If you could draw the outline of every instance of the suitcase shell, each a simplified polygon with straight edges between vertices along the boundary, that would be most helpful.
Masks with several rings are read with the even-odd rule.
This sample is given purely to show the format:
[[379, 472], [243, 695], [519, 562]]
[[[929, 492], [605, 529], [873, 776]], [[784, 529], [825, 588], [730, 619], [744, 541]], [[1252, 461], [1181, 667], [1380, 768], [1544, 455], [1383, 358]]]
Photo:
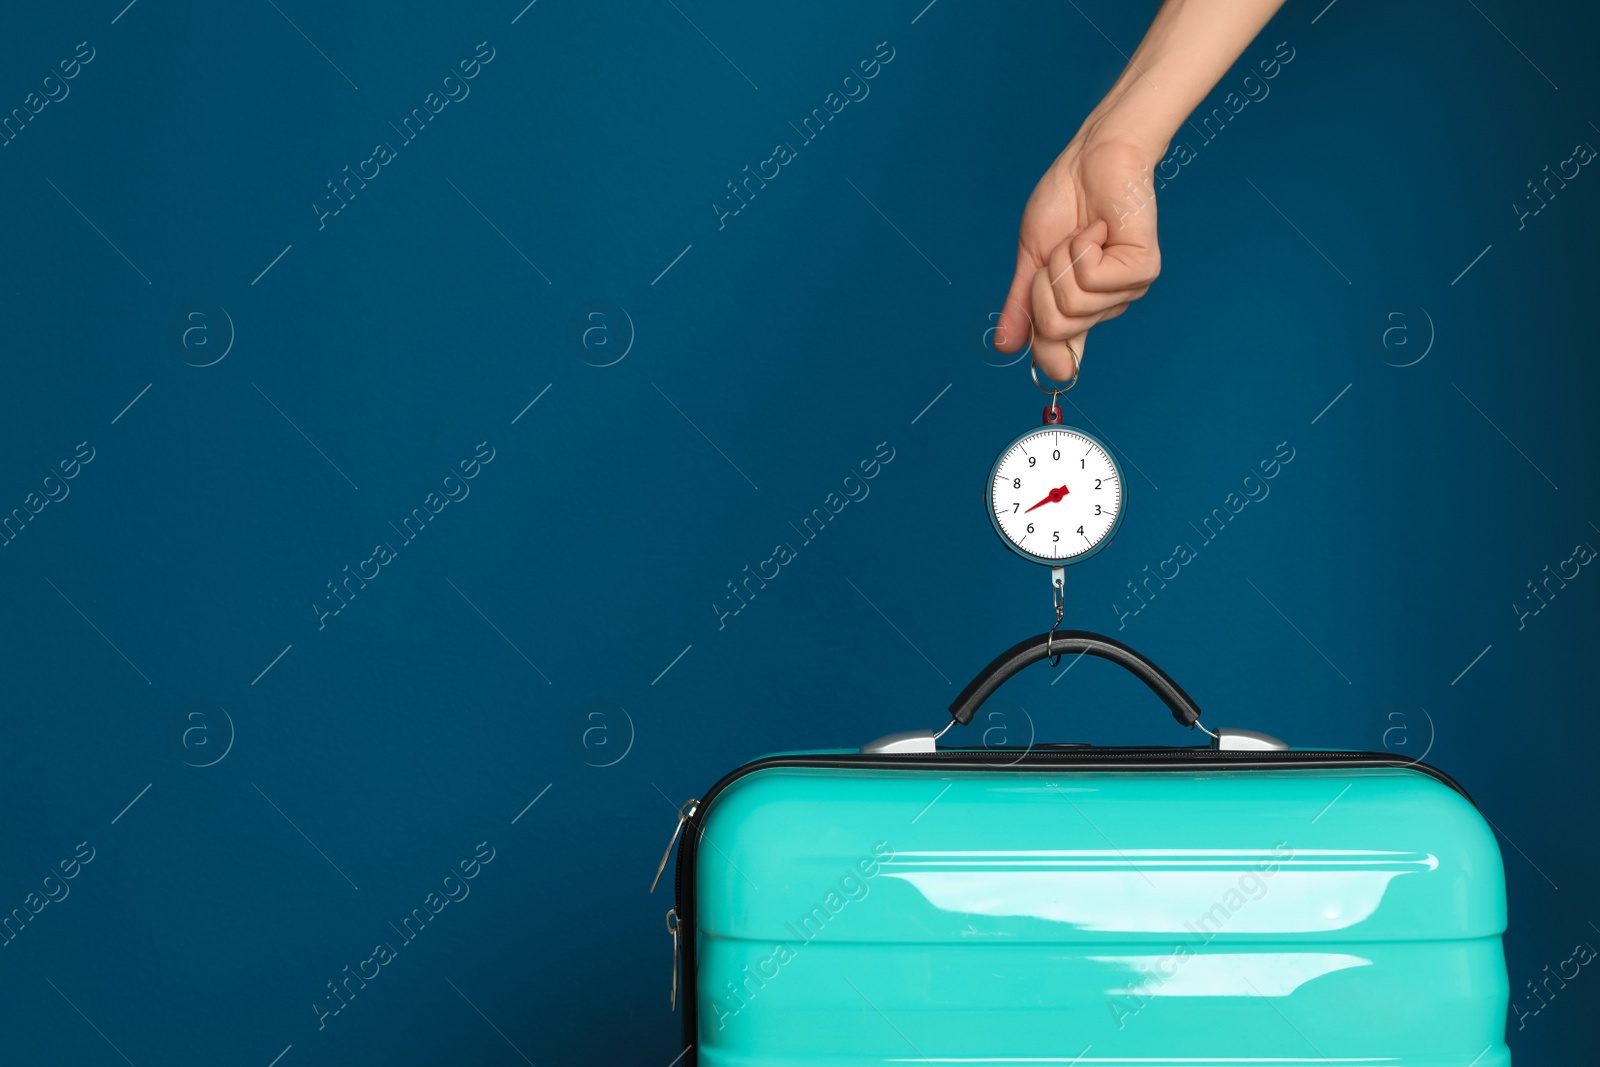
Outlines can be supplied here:
[[758, 760], [730, 774], [692, 809], [679, 854], [676, 918], [683, 940], [685, 1055], [704, 1067], [880, 1067], [891, 1063], [1257, 1067], [1297, 1064], [1504, 1067], [1508, 982], [1501, 939], [1506, 923], [1503, 868], [1493, 833], [1467, 796], [1442, 771], [1386, 754], [1039, 746], [1026, 751], [945, 749], [930, 753], [807, 752]]

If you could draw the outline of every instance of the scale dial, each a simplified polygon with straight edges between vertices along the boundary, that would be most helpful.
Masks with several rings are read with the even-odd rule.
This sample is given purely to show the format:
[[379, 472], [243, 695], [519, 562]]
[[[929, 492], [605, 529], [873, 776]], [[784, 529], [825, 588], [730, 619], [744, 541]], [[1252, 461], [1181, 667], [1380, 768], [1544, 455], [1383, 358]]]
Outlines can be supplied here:
[[1124, 498], [1123, 477], [1108, 447], [1084, 430], [1063, 426], [1047, 426], [1025, 433], [1000, 454], [991, 473], [988, 498], [991, 521], [1007, 546], [1028, 559], [1054, 567], [1074, 563], [1091, 556], [1109, 542], [1121, 520]]

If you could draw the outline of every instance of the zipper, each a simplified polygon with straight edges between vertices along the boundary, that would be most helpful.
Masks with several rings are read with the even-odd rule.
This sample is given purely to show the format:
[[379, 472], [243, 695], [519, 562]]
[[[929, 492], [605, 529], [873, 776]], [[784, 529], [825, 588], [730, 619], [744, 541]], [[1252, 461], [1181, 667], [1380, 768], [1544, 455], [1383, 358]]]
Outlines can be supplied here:
[[[704, 815], [717, 795], [745, 775], [771, 768], [852, 767], [871, 770], [942, 769], [974, 770], [1095, 769], [1095, 764], [1107, 764], [1122, 771], [1175, 770], [1207, 766], [1236, 770], [1262, 770], [1285, 765], [1313, 769], [1329, 769], [1342, 766], [1411, 769], [1437, 780], [1477, 806], [1465, 789], [1446, 773], [1430, 765], [1388, 754], [1356, 751], [1220, 750], [1207, 747], [1146, 748], [1138, 747], [1065, 747], [1057, 748], [1023, 748], [939, 749], [930, 753], [834, 753], [766, 757], [743, 765], [723, 777], [700, 799], [686, 801], [656, 877], [658, 881], [674, 844], [679, 842], [674, 883], [675, 906], [668, 912], [674, 955], [672, 1002], [676, 1011], [680, 958], [686, 995], [683, 1016], [683, 1040], [691, 1050], [697, 1043], [697, 1003], [693, 994], [696, 977], [694, 895], [689, 891]], [[698, 1053], [683, 1066], [694, 1067]], [[680, 934], [686, 927], [689, 936], [685, 944]]]
[[[692, 798], [679, 807], [677, 823], [662, 856], [649, 891], [654, 892], [675, 846], [685, 826], [698, 810], [699, 798]], [[665, 920], [668, 931], [671, 936], [673, 953], [670, 1004], [671, 1011], [676, 1011], [679, 981], [680, 951], [681, 944], [680, 927], [677, 908], [675, 904], [666, 913]]]
[[697, 798], [692, 798], [679, 808], [678, 821], [664, 852], [650, 888], [651, 894], [655, 891], [662, 874], [683, 829], [688, 820], [695, 814], [699, 802]]

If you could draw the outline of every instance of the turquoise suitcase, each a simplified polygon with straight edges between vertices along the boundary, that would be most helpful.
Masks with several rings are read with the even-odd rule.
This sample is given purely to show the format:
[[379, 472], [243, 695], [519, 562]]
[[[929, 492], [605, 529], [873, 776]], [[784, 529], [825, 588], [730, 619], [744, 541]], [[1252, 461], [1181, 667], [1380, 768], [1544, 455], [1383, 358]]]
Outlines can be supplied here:
[[1113, 639], [1074, 630], [1031, 638], [995, 659], [951, 705], [952, 723], [965, 723], [1005, 679], [1040, 658], [1090, 654], [1124, 665], [1159, 695], [1180, 724], [1204, 730], [1210, 744], [1166, 749], [1034, 744], [1025, 749], [939, 747], [931, 730], [889, 736], [856, 749], [774, 755], [741, 766], [681, 810], [675, 906], [666, 916], [675, 947], [673, 1001], [682, 972], [683, 1057], [704, 1067], [862, 1067], [919, 1063], [1027, 1067], [1280, 1067], [1317, 1064], [1423, 1067], [1505, 1067], [1508, 981], [1501, 943], [1506, 920], [1503, 865], [1492, 832], [1464, 791], [1440, 770], [1388, 754], [1288, 749], [1264, 734], [1201, 727], [1195, 703], [1153, 663]]

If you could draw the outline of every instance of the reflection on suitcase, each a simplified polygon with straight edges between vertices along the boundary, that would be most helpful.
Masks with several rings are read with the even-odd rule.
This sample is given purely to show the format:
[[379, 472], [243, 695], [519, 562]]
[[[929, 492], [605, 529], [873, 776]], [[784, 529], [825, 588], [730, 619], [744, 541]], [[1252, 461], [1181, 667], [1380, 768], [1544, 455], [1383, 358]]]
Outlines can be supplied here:
[[[867, 1066], [893, 1063], [1254, 1067], [1299, 1064], [1504, 1067], [1508, 984], [1501, 939], [1506, 922], [1502, 863], [1491, 831], [1463, 790], [1439, 770], [1385, 754], [1295, 750], [1248, 730], [1208, 730], [1210, 745], [1172, 749], [1034, 745], [1025, 750], [937, 748], [931, 731], [894, 735], [854, 750], [771, 756], [740, 767], [683, 810], [675, 908], [667, 915], [683, 970], [684, 1062], [710, 1067]], [[963, 724], [1006, 677], [1052, 652], [1097, 655], [1128, 667], [1163, 698], [1181, 725], [1198, 725], [1199, 709], [1168, 676], [1129, 648], [1100, 635], [1066, 631], [1025, 641], [997, 659], [950, 708]]]

